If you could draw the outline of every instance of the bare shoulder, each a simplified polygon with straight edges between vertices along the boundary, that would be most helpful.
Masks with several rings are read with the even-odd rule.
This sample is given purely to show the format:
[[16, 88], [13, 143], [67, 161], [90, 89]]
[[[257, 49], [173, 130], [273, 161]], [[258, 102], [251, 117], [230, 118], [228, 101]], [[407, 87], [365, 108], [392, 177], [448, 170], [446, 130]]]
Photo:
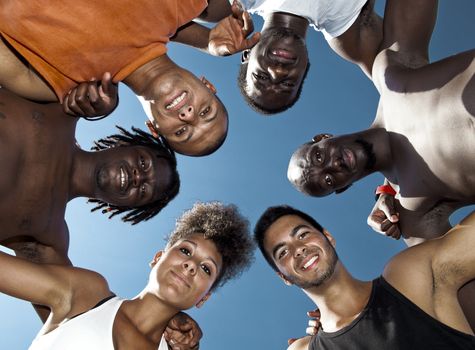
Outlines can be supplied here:
[[310, 342], [312, 338], [311, 336], [307, 336], [300, 338], [293, 342], [287, 349], [288, 350], [307, 350], [309, 346]]

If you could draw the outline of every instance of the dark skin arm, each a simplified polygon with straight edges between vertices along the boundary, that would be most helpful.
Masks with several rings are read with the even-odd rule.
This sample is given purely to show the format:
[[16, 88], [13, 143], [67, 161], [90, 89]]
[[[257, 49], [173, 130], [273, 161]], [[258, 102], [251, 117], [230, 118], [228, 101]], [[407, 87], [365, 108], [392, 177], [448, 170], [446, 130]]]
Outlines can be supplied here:
[[209, 0], [207, 8], [199, 15], [198, 19], [205, 21], [215, 23], [220, 21], [231, 14], [231, 5], [228, 0]]
[[254, 29], [252, 20], [249, 14], [241, 8], [239, 4], [235, 1], [231, 8], [231, 14], [220, 21], [214, 28], [210, 29], [198, 23], [191, 22], [181, 27], [171, 39], [173, 41], [197, 48], [215, 56], [227, 56], [250, 48], [256, 44], [259, 39], [259, 33], [254, 34], [248, 38]]

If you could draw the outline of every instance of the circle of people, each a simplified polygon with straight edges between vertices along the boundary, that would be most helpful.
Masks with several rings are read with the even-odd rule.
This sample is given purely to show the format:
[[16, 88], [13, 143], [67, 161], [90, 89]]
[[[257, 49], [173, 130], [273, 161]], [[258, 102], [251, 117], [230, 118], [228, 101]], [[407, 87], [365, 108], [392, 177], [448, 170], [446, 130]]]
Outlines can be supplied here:
[[[2, 6], [0, 26], [0, 112], [2, 157], [9, 160], [0, 181], [2, 195], [19, 203], [3, 222], [2, 245], [13, 250], [16, 256], [0, 251], [0, 292], [32, 302], [44, 324], [29, 349], [198, 349], [202, 331], [194, 320], [180, 311], [203, 305], [212, 292], [250, 266], [255, 242], [270, 266], [286, 284], [299, 286], [319, 309], [311, 313], [309, 335], [291, 342], [288, 349], [475, 349], [475, 218], [474, 212], [452, 228], [448, 217], [457, 209], [475, 203], [475, 132], [475, 49], [432, 63], [427, 50], [437, 15], [437, 0], [387, 0], [383, 19], [374, 12], [374, 0], [233, 0], [162, 0], [157, 11], [155, 2], [105, 1], [90, 2], [37, 0], [33, 1], [8, 1]], [[319, 134], [298, 148], [289, 161], [287, 177], [299, 192], [318, 197], [345, 191], [353, 182], [379, 171], [386, 179], [376, 190], [376, 203], [367, 220], [371, 228], [397, 240], [402, 236], [409, 247], [392, 258], [380, 276], [371, 281], [361, 281], [352, 276], [337, 257], [334, 237], [311, 216], [287, 205], [267, 208], [255, 225], [253, 240], [249, 233], [249, 224], [236, 207], [218, 202], [197, 203], [179, 218], [164, 248], [153, 257], [148, 282], [136, 298], [123, 300], [111, 291], [105, 278], [96, 272], [74, 267], [68, 258], [69, 232], [63, 217], [68, 200], [86, 196], [103, 213], [134, 225], [155, 217], [178, 193], [180, 185], [175, 152], [189, 156], [205, 156], [217, 151], [227, 138], [228, 114], [212, 83], [178, 66], [167, 56], [166, 44], [172, 40], [220, 56], [242, 53], [237, 83], [248, 106], [263, 114], [281, 113], [292, 107], [299, 97], [309, 66], [305, 39], [309, 27], [322, 32], [334, 52], [361, 68], [381, 95], [377, 115], [368, 129], [344, 135]], [[108, 116], [118, 104], [118, 82], [124, 83], [136, 94], [146, 112], [148, 130], [119, 128], [116, 133], [96, 141], [92, 152], [83, 151], [74, 140], [78, 118], [95, 120]], [[255, 33], [250, 13], [264, 17], [264, 26]], [[32, 136], [24, 140], [14, 136], [22, 133]], [[211, 28], [194, 19], [215, 23]]]

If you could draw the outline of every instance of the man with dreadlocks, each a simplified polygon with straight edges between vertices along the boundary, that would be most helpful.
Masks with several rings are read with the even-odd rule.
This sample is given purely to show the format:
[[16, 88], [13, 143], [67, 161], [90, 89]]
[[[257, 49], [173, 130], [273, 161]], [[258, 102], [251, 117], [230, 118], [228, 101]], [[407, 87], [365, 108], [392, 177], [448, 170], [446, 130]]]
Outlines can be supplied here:
[[[2, 162], [2, 171], [0, 175], [0, 228], [0, 244], [15, 251], [16, 255], [39, 264], [71, 265], [68, 255], [69, 233], [64, 219], [65, 209], [69, 200], [78, 197], [94, 198], [96, 209], [101, 209], [112, 216], [123, 214], [122, 220], [135, 224], [153, 217], [175, 197], [179, 189], [179, 177], [177, 172], [175, 155], [163, 141], [135, 128], [131, 132], [119, 127], [119, 134], [107, 137], [96, 142], [95, 152], [84, 151], [75, 143], [76, 118], [66, 117], [59, 103], [38, 104], [23, 99], [0, 87], [0, 158]], [[36, 307], [40, 317], [45, 321], [50, 309]], [[200, 330], [193, 329], [198, 339], [193, 339], [193, 346], [199, 340]], [[186, 320], [187, 328], [194, 321]]]

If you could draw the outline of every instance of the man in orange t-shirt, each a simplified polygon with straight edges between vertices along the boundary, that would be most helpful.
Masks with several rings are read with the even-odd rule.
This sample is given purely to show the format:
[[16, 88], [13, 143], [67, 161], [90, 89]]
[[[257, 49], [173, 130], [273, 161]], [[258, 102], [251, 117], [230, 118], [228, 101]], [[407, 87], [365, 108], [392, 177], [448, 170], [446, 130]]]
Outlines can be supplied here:
[[[81, 96], [79, 100], [87, 98], [87, 91], [73, 90], [80, 82], [95, 81], [105, 78], [106, 91], [102, 98], [115, 105], [115, 89], [109, 88], [112, 84], [123, 80], [140, 98], [155, 130], [166, 138], [172, 148], [183, 154], [199, 156], [211, 153], [219, 147], [226, 137], [228, 120], [226, 108], [215, 95], [216, 90], [206, 79], [199, 80], [194, 75], [178, 66], [166, 55], [166, 45], [171, 37], [180, 42], [207, 49], [215, 55], [223, 51], [223, 46], [228, 49], [226, 53], [232, 53], [254, 44], [258, 37], [247, 39], [248, 30], [242, 29], [251, 18], [235, 7], [234, 13], [211, 30], [190, 21], [201, 15], [208, 5], [206, 0], [122, 1], [106, 0], [86, 4], [71, 0], [43, 0], [27, 1], [3, 0], [0, 12], [0, 33], [3, 40], [0, 44], [0, 84], [23, 96], [35, 100], [64, 102], [66, 110], [85, 115], [100, 111], [78, 106], [77, 93]], [[236, 35], [231, 39], [226, 31], [229, 27]], [[88, 101], [93, 108], [96, 101]]]

